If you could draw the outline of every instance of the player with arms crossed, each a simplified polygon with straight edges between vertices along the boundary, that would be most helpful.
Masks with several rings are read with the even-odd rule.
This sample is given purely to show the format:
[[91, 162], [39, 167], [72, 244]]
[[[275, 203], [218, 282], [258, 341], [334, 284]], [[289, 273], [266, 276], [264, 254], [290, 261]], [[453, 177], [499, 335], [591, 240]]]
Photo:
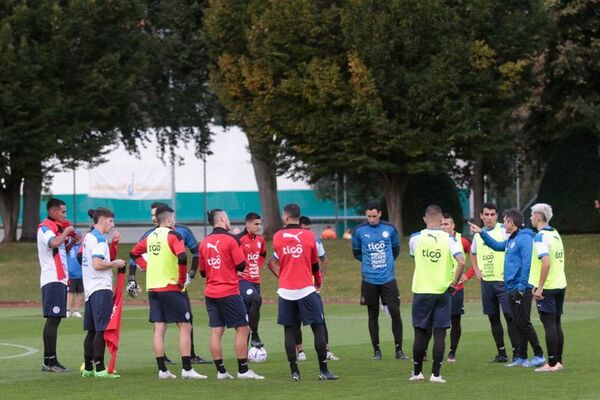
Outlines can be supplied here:
[[42, 371], [49, 372], [68, 372], [69, 370], [60, 364], [57, 358], [56, 350], [58, 327], [62, 318], [66, 318], [68, 270], [66, 255], [74, 244], [81, 241], [81, 236], [74, 236], [74, 228], [70, 225], [63, 229], [62, 223], [66, 216], [66, 204], [60, 199], [50, 199], [47, 203], [48, 217], [38, 225], [37, 238], [37, 247], [40, 266], [40, 285], [42, 293], [42, 299], [43, 315], [46, 320], [43, 331], [44, 357]]

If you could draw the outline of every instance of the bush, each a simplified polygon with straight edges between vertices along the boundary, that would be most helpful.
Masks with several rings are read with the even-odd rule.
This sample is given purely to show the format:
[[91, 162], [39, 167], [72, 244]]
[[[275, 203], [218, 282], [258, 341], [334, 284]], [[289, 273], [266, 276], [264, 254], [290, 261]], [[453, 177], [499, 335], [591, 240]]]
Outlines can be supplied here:
[[557, 146], [551, 158], [541, 182], [536, 202], [548, 203], [553, 207], [554, 217], [550, 223], [561, 233], [583, 233], [600, 232], [600, 219], [598, 211], [594, 209], [594, 200], [598, 198], [598, 192], [600, 188], [600, 159], [599, 152], [600, 141], [597, 134], [587, 129], [579, 127], [573, 129], [567, 139]]
[[429, 205], [435, 204], [441, 207], [443, 211], [450, 214], [454, 217], [457, 232], [462, 232], [464, 219], [458, 191], [454, 182], [447, 174], [418, 174], [411, 177], [405, 192], [402, 218], [405, 235], [424, 229], [423, 216], [425, 208]]

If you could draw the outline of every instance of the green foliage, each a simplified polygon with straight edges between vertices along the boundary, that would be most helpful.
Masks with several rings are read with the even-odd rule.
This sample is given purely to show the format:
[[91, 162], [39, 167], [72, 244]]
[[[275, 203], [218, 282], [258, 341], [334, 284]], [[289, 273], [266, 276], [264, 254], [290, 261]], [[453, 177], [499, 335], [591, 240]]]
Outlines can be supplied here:
[[207, 87], [208, 76], [207, 49], [201, 26], [204, 15], [205, 0], [150, 0], [147, 6], [146, 15], [141, 25], [143, 30], [148, 36], [143, 50], [147, 55], [149, 62], [144, 90], [146, 97], [146, 105], [150, 124], [155, 128], [159, 144], [164, 148], [168, 147], [172, 150], [179, 143], [194, 143], [198, 154], [207, 153], [210, 140], [209, 123], [216, 113], [214, 97]]
[[583, 125], [571, 129], [568, 137], [556, 146], [554, 153], [549, 162], [540, 186], [537, 202], [549, 203], [553, 208], [555, 217], [549, 222], [561, 232], [580, 233], [600, 232], [600, 216], [593, 206], [600, 189], [600, 139], [596, 133]]
[[139, 115], [133, 106], [134, 96], [140, 73], [145, 64], [138, 51], [141, 35], [136, 26], [136, 20], [142, 15], [140, 2], [115, 0], [61, 2], [46, 0], [32, 3], [15, 2], [0, 9], [0, 149], [0, 178], [19, 180], [28, 173], [29, 164], [54, 158], [72, 162], [97, 160], [105, 145], [112, 144], [118, 135], [134, 135], [139, 125]]
[[412, 233], [424, 229], [423, 217], [425, 208], [431, 204], [435, 204], [441, 207], [444, 212], [452, 215], [455, 222], [457, 232], [462, 232], [464, 221], [462, 209], [455, 183], [445, 174], [416, 174], [411, 177], [404, 196], [403, 225], [406, 233]]

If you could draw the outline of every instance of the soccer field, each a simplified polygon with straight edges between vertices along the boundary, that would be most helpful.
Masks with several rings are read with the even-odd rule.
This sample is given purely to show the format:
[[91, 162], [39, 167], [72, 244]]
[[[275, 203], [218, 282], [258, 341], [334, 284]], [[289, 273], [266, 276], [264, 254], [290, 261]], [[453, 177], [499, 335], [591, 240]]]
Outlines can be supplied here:
[[[449, 382], [444, 385], [435, 385], [428, 382], [413, 383], [408, 381], [412, 363], [393, 359], [393, 346], [388, 317], [381, 315], [381, 326], [383, 361], [373, 361], [367, 326], [366, 310], [358, 305], [328, 304], [326, 308], [332, 348], [342, 360], [330, 363], [330, 369], [341, 377], [339, 381], [322, 382], [317, 380], [317, 368], [310, 329], [303, 330], [309, 360], [300, 364], [303, 381], [291, 382], [283, 345], [283, 329], [276, 325], [276, 305], [265, 305], [261, 322], [261, 338], [265, 341], [269, 354], [266, 364], [252, 364], [253, 370], [267, 377], [265, 381], [216, 381], [214, 365], [195, 366], [198, 371], [209, 376], [207, 381], [159, 381], [151, 346], [152, 327], [147, 321], [147, 309], [143, 307], [129, 307], [124, 310], [120, 352], [117, 367], [122, 378], [108, 381], [82, 378], [77, 371], [82, 361], [83, 321], [76, 319], [64, 320], [59, 330], [58, 354], [62, 364], [73, 369], [72, 373], [58, 374], [41, 372], [41, 334], [43, 322], [38, 308], [0, 308], [0, 399], [77, 399], [92, 398], [157, 399], [198, 398], [241, 399], [288, 399], [294, 397], [321, 399], [409, 398], [414, 399], [450, 398], [471, 399], [516, 399], [533, 398], [599, 399], [600, 391], [597, 336], [600, 331], [600, 309], [598, 303], [568, 303], [565, 308], [564, 327], [566, 340], [563, 372], [540, 374], [524, 368], [509, 368], [488, 362], [495, 353], [487, 319], [481, 314], [480, 303], [466, 305], [467, 312], [463, 320], [463, 334], [455, 364], [443, 364], [442, 374]], [[207, 338], [207, 315], [203, 306], [198, 304], [193, 306], [195, 314], [195, 341], [200, 356], [209, 357]], [[179, 375], [180, 362], [177, 350], [176, 326], [171, 326], [167, 334], [167, 354], [179, 364], [170, 369]], [[412, 354], [412, 329], [410, 325], [410, 304], [402, 307], [405, 337], [404, 346], [408, 355]], [[228, 330], [224, 339], [225, 364], [234, 373], [237, 367], [233, 353], [233, 334]], [[537, 316], [532, 315], [538, 333], [543, 342], [543, 332]], [[424, 371], [430, 373], [431, 364], [427, 362]]]

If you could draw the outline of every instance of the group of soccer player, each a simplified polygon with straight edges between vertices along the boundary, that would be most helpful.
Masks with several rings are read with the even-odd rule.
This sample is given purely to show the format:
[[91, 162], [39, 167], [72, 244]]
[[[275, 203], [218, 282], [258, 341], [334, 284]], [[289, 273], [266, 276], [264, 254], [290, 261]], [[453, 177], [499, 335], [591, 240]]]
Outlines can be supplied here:
[[[464, 282], [474, 276], [480, 278], [484, 314], [488, 315], [497, 352], [493, 362], [508, 363], [500, 312], [504, 313], [512, 349], [512, 362], [506, 366], [536, 367], [537, 372], [561, 371], [564, 338], [561, 321], [566, 284], [563, 246], [558, 232], [548, 225], [553, 212], [548, 204], [535, 204], [531, 210], [531, 223], [538, 233], [524, 227], [523, 214], [514, 208], [504, 212], [504, 225], [499, 225], [496, 205], [487, 202], [481, 209], [482, 228], [472, 224], [473, 244], [456, 232], [453, 218], [434, 205], [427, 207], [423, 217], [425, 228], [409, 237], [409, 251], [414, 260], [412, 319], [414, 332], [412, 381], [424, 381], [423, 366], [429, 342], [433, 338], [431, 383], [446, 383], [440, 372], [445, 355], [445, 332], [450, 328], [450, 350], [445, 360], [455, 362], [461, 331], [461, 316], [464, 312]], [[210, 363], [195, 353], [192, 309], [187, 290], [199, 273], [206, 281], [204, 296], [210, 329], [210, 351], [218, 380], [235, 379], [223, 363], [222, 335], [227, 327], [235, 330], [234, 348], [238, 365], [236, 378], [260, 380], [265, 378], [249, 368], [249, 355], [256, 361], [265, 361], [266, 351], [258, 331], [262, 301], [260, 283], [261, 268], [267, 257], [267, 246], [261, 234], [262, 222], [260, 215], [251, 211], [245, 218], [245, 230], [233, 236], [227, 212], [215, 208], [207, 215], [213, 231], [198, 244], [190, 229], [176, 223], [174, 210], [164, 203], [153, 203], [151, 209], [153, 226], [130, 251], [127, 290], [130, 296], [137, 297], [141, 291], [136, 281], [136, 271], [145, 270], [149, 307], [149, 320], [153, 325], [153, 347], [160, 380], [177, 378], [166, 366], [173, 363], [165, 353], [164, 339], [168, 324], [175, 323], [178, 329], [183, 379], [207, 379], [191, 366]], [[114, 229], [114, 213], [105, 207], [89, 211], [94, 224], [84, 236], [78, 234], [66, 219], [66, 206], [61, 200], [52, 199], [47, 203], [48, 217], [39, 225], [38, 242], [44, 318], [44, 372], [66, 372], [56, 357], [57, 332], [61, 319], [66, 317], [67, 270], [66, 254], [74, 245], [81, 243], [80, 258], [85, 296], [83, 377], [119, 378], [115, 371], [108, 371], [104, 365], [105, 333], [113, 311], [113, 269], [125, 275], [127, 262], [116, 258], [119, 234], [108, 244], [106, 235]], [[302, 344], [301, 325], [311, 325], [321, 380], [335, 380], [339, 377], [328, 370], [328, 360], [339, 359], [331, 352], [320, 291], [327, 262], [323, 246], [310, 229], [310, 219], [302, 215], [299, 205], [287, 204], [283, 210], [284, 228], [274, 234], [269, 268], [278, 279], [278, 324], [283, 326], [285, 349], [293, 381], [302, 379], [298, 362], [306, 359]], [[374, 361], [384, 357], [379, 341], [379, 313], [382, 308], [391, 318], [395, 359], [408, 360], [403, 348], [403, 331], [395, 263], [400, 250], [399, 234], [394, 226], [381, 220], [382, 210], [377, 204], [366, 206], [366, 221], [355, 228], [352, 235], [352, 254], [361, 264], [361, 304], [366, 306]], [[545, 332], [548, 357], [547, 363], [530, 319], [533, 298], [536, 303]], [[470, 254], [472, 268], [465, 272], [466, 254]], [[533, 347], [534, 357], [527, 358], [528, 343]], [[189, 270], [186, 248], [193, 254]]]

